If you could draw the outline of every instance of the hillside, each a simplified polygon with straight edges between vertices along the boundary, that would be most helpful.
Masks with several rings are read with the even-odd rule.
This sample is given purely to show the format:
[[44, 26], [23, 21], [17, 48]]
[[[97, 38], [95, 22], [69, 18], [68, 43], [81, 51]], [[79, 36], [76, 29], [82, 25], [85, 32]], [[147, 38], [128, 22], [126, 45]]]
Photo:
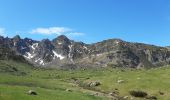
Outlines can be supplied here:
[[[113, 39], [107, 40], [93, 44], [86, 44], [79, 42], [75, 42], [63, 36], [58, 37], [51, 42], [50, 40], [35, 41], [30, 39], [22, 39], [18, 36], [11, 39], [1, 37], [0, 42], [1, 42], [0, 49], [0, 100], [69, 100], [111, 100], [145, 100], [143, 99], [152, 100], [170, 100], [170, 95], [169, 78], [170, 68], [168, 64], [169, 62], [169, 52], [167, 48], [150, 45], [143, 44], [139, 43], [131, 43], [127, 42], [117, 39]], [[41, 53], [45, 55], [43, 59], [48, 59], [47, 55], [52, 53], [55, 55], [53, 61], [48, 60], [49, 66], [45, 67], [47, 65], [45, 64], [40, 67], [34, 66], [32, 64], [37, 64], [32, 62], [34, 58], [31, 53], [28, 53], [28, 51], [35, 53], [36, 57], [42, 56]], [[67, 47], [69, 43], [72, 43], [71, 50], [68, 54], [68, 56], [72, 57], [71, 61], [69, 63], [69, 57], [67, 59], [57, 53], [58, 52], [67, 53]], [[138, 91], [145, 94], [145, 96], [137, 97], [134, 94], [130, 93], [135, 91]], [[53, 45], [59, 41], [65, 44], [62, 47]], [[34, 91], [36, 95], [29, 94], [28, 91]], [[76, 51], [80, 50], [84, 50], [79, 55]], [[138, 63], [145, 68], [135, 69], [139, 67]], [[88, 58], [84, 59], [81, 57], [88, 57]], [[80, 67], [83, 69], [74, 69]], [[58, 67], [63, 68], [58, 70]], [[71, 67], [75, 70], [70, 70]], [[96, 63], [100, 61], [103, 63]], [[113, 62], [120, 62], [117, 64]], [[105, 64], [108, 66], [103, 67]], [[25, 49], [26, 55], [24, 52]], [[167, 66], [160, 66], [165, 65]]]
[[[56, 67], [64, 69], [86, 68], [93, 67], [108, 67], [106, 66], [119, 67], [138, 68], [143, 67], [147, 68], [152, 67], [157, 67], [165, 65], [168, 65], [170, 62], [170, 52], [168, 48], [151, 45], [144, 44], [140, 43], [132, 43], [128, 42], [118, 39], [111, 39], [92, 44], [86, 44], [82, 42], [76, 42], [73, 40], [68, 39], [67, 37], [63, 35], [59, 36], [51, 41], [47, 39], [41, 40], [43, 41], [38, 41], [27, 38], [23, 39], [22, 40], [18, 34], [17, 36], [16, 36], [12, 38], [8, 38], [0, 37], [1, 47], [3, 47], [10, 49], [12, 54], [13, 53], [17, 55], [24, 57], [28, 62], [35, 65], [35, 66], [48, 67]], [[6, 51], [1, 54], [1, 55], [5, 54]], [[10, 58], [12, 57], [7, 57]]]
[[170, 100], [170, 0], [0, 0], [0, 100]]
[[[139, 70], [134, 69], [106, 68], [82, 70], [70, 70], [48, 69], [41, 69], [43, 68], [33, 69], [31, 66], [13, 61], [0, 61], [1, 65], [0, 74], [1, 78], [0, 79], [0, 100], [58, 100], [80, 100], [78, 99], [85, 100], [144, 100], [144, 98], [151, 98], [146, 100], [170, 100], [170, 90], [169, 83], [170, 83], [169, 79], [170, 67], [168, 66], [146, 70], [147, 69]], [[147, 97], [135, 97], [130, 95], [130, 91], [143, 91], [147, 93]], [[37, 95], [29, 95], [27, 92], [31, 90], [35, 91]], [[88, 85], [92, 82], [99, 82], [99, 85]], [[9, 65], [13, 67], [10, 69]], [[3, 70], [4, 68], [9, 70]], [[157, 99], [150, 99], [155, 98]]]

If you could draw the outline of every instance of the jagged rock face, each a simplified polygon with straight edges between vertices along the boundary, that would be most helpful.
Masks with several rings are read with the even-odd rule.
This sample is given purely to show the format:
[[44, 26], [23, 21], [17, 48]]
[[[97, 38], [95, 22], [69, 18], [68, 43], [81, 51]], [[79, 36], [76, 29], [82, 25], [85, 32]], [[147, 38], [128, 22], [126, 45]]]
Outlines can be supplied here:
[[35, 65], [49, 67], [47, 66], [60, 67], [68, 67], [66, 68], [73, 67], [97, 67], [108, 66], [127, 67], [131, 67], [135, 68], [140, 67], [151, 67], [163, 65], [170, 64], [170, 51], [168, 47], [165, 48], [156, 46], [143, 44], [139, 43], [132, 43], [123, 41], [119, 39], [114, 39], [104, 40], [104, 41], [92, 44], [87, 44], [80, 42], [76, 42], [67, 38], [67, 37], [63, 35], [59, 36], [51, 41], [47, 39], [45, 39], [41, 41], [36, 41], [28, 38], [22, 39], [21, 39], [18, 35], [13, 38], [5, 38], [1, 36], [0, 35], [0, 40], [1, 56], [4, 55], [5, 51], [3, 51], [2, 47], [5, 47], [11, 50], [17, 54], [23, 56], [26, 60]]
[[167, 48], [154, 46], [155, 45], [149, 45], [138, 43], [129, 43], [129, 45], [128, 45], [130, 48], [135, 54], [136, 55], [140, 58], [140, 62], [144, 65], [142, 66], [158, 66], [165, 65], [170, 63], [170, 52]]
[[69, 53], [69, 45], [71, 45], [71, 42], [66, 36], [62, 35], [52, 40], [53, 43], [55, 47], [57, 52], [64, 55], [68, 55]]
[[110, 61], [111, 62], [115, 62], [116, 60], [116, 63], [114, 63], [116, 67], [117, 66], [128, 67], [129, 66], [133, 67], [134, 66], [138, 66], [139, 62], [139, 57], [136, 56], [133, 52], [129, 51], [116, 51], [115, 53], [111, 53], [107, 55], [107, 57]]
[[10, 44], [11, 40], [10, 42], [8, 38], [3, 38], [1, 35], [0, 37], [0, 60], [13, 60], [23, 62], [25, 62], [25, 60], [23, 56], [21, 55], [19, 55], [14, 51], [10, 48]]

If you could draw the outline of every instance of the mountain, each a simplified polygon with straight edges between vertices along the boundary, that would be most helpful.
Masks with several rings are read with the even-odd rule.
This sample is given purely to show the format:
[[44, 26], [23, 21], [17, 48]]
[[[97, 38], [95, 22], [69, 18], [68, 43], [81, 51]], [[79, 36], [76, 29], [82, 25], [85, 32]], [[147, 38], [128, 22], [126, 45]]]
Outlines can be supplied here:
[[63, 35], [59, 36], [51, 41], [48, 39], [43, 39], [42, 41], [38, 41], [27, 38], [21, 39], [19, 35], [16, 36], [12, 38], [5, 37], [7, 38], [0, 36], [0, 58], [4, 58], [4, 55], [11, 59], [15, 59], [17, 58], [13, 58], [7, 53], [11, 53], [14, 57], [18, 57], [21, 59], [25, 58], [28, 62], [35, 65], [35, 66], [50, 67], [71, 68], [75, 68], [80, 67], [84, 68], [91, 67], [104, 67], [108, 66], [115, 67], [129, 67], [133, 68], [146, 67], [155, 67], [170, 64], [170, 52], [169, 48], [139, 43], [132, 43], [128, 42], [118, 39], [112, 39], [106, 40], [96, 43], [90, 44], [86, 44], [82, 42], [77, 42], [73, 40], [68, 39], [67, 37]]
[[11, 39], [7, 38], [2, 38], [4, 37], [0, 36], [0, 60], [13, 60], [22, 62], [26, 62], [26, 61], [22, 55], [17, 53], [15, 50], [11, 49]]

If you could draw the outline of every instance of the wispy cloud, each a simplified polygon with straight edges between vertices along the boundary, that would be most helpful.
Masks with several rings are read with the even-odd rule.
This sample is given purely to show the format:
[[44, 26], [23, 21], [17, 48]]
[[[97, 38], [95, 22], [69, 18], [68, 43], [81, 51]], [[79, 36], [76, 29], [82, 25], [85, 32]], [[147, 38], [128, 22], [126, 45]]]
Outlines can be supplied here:
[[29, 33], [34, 34], [49, 35], [54, 35], [52, 34], [61, 35], [65, 35], [69, 37], [76, 37], [86, 35], [83, 33], [74, 31], [73, 29], [65, 27], [53, 27], [43, 28], [39, 27], [41, 28], [36, 28], [31, 30]]
[[51, 27], [47, 28], [39, 28], [33, 29], [28, 33], [36, 34], [49, 35], [55, 34], [59, 35], [63, 34], [67, 32], [70, 32], [71, 30], [71, 29], [64, 27]]
[[5, 28], [0, 28], [0, 34], [1, 36], [5, 36]]
[[71, 32], [65, 35], [70, 36], [81, 36], [86, 35], [84, 33], [78, 32]]

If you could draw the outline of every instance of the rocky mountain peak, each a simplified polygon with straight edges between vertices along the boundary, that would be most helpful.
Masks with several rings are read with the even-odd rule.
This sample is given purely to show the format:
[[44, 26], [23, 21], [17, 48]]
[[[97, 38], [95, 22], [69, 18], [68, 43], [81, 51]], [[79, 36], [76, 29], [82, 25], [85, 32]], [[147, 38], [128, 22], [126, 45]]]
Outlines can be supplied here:
[[170, 64], [170, 51], [169, 47], [162, 47], [151, 45], [139, 43], [133, 43], [124, 41], [120, 39], [110, 39], [106, 40], [96, 43], [91, 44], [87, 44], [80, 42], [76, 42], [67, 38], [66, 36], [62, 35], [59, 36], [51, 41], [48, 39], [44, 39], [41, 41], [36, 41], [28, 38], [22, 39], [21, 39], [19, 35], [17, 35], [13, 38], [6, 38], [0, 37], [0, 44], [4, 44], [0, 46], [1, 48], [6, 47], [10, 49], [8, 50], [12, 50], [19, 55], [23, 56], [25, 59], [33, 64], [40, 66], [49, 66], [64, 67], [70, 64], [75, 64], [72, 66], [79, 67], [96, 67], [109, 66], [128, 67], [132, 67], [137, 68], [142, 66], [143, 67], [155, 67], [157, 66]]
[[40, 44], [45, 46], [46, 45], [51, 45], [51, 41], [48, 39], [43, 39], [40, 43]]
[[17, 35], [13, 37], [14, 42], [15, 41], [19, 41], [21, 39], [19, 35]]
[[56, 38], [59, 40], [69, 40], [65, 35], [61, 35]]
[[48, 39], [43, 39], [40, 43], [41, 47], [45, 49], [49, 49], [52, 50], [54, 48], [50, 40]]
[[66, 45], [70, 44], [70, 40], [64, 35], [61, 35], [51, 41], [55, 42], [53, 43], [55, 44], [62, 45]]

